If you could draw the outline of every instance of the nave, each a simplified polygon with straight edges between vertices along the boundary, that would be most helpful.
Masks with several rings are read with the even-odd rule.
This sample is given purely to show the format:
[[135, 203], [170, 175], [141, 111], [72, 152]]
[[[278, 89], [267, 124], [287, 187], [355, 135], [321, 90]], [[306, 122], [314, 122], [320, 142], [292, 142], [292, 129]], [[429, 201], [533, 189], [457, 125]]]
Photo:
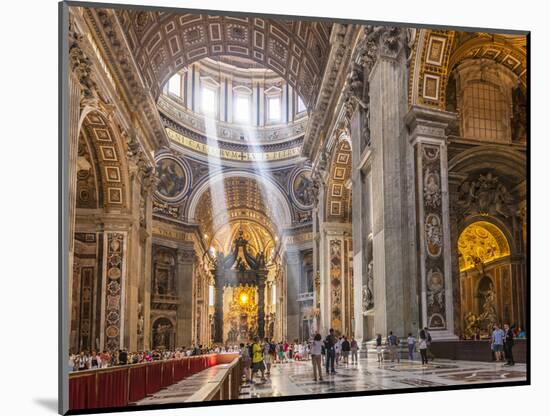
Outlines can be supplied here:
[[[492, 383], [522, 381], [526, 379], [526, 364], [516, 364], [512, 370], [496, 362], [489, 363], [484, 362], [436, 360], [423, 367], [419, 361], [401, 360], [401, 363], [387, 361], [380, 365], [372, 358], [360, 358], [358, 364], [343, 364], [336, 367], [336, 375], [323, 375], [323, 381], [313, 381], [311, 361], [296, 361], [274, 365], [263, 383], [257, 376], [254, 383], [243, 381], [239, 399], [247, 399], [303, 395], [380, 390], [392, 390], [425, 387], [439, 387], [453, 385], [461, 386], [482, 383]], [[213, 377], [214, 371], [208, 369], [157, 393], [153, 396], [140, 401], [137, 405], [156, 405], [185, 402], [209, 379]]]

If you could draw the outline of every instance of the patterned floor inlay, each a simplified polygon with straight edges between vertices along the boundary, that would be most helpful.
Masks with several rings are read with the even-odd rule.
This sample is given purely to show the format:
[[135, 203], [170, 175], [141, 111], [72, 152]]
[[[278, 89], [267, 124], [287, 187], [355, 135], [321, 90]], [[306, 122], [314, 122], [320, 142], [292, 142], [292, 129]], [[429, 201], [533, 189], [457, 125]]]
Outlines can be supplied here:
[[[403, 360], [399, 363], [384, 362], [380, 365], [374, 360], [361, 359], [358, 364], [342, 364], [336, 367], [336, 374], [327, 375], [323, 366], [322, 381], [314, 381], [311, 363], [303, 361], [274, 365], [265, 381], [260, 380], [259, 374], [256, 375], [253, 383], [243, 382], [239, 396], [240, 399], [318, 394], [410, 388], [460, 385], [476, 383], [499, 382], [526, 380], [526, 367], [522, 363], [512, 367], [504, 367], [501, 363], [489, 362], [491, 363], [443, 360], [432, 362], [423, 367], [419, 362]], [[156, 404], [184, 402], [215, 374], [215, 370], [206, 370], [163, 390], [137, 403], [138, 404]]]

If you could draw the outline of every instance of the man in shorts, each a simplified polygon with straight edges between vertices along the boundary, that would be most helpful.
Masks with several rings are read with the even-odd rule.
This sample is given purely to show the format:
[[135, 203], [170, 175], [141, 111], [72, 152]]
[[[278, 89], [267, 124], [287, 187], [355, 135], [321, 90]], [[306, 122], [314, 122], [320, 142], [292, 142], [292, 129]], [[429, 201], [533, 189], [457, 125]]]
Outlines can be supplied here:
[[261, 381], [265, 381], [265, 365], [263, 359], [263, 349], [259, 341], [259, 337], [256, 336], [252, 345], [252, 381], [254, 380], [254, 376], [258, 370], [261, 372]]
[[498, 326], [500, 325], [496, 324], [492, 334], [492, 349], [495, 354], [496, 361], [503, 361], [503, 351], [505, 332]]
[[273, 360], [273, 355], [275, 351], [275, 345], [271, 343], [270, 342], [268, 338], [266, 337], [264, 341], [265, 341], [263, 347], [263, 358], [266, 368], [266, 375], [270, 376], [270, 371]]

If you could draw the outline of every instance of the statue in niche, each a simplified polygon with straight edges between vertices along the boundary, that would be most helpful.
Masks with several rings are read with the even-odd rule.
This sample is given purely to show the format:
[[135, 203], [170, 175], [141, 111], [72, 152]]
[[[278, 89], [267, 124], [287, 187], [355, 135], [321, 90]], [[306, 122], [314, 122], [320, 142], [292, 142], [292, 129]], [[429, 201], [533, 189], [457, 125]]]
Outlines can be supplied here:
[[491, 333], [492, 327], [493, 324], [498, 321], [496, 310], [496, 293], [491, 282], [486, 290], [482, 291], [481, 289], [479, 292], [484, 298], [482, 309], [482, 312], [479, 317], [480, 322], [484, 322], [488, 333]]
[[142, 302], [138, 302], [138, 308], [137, 306], [138, 311], [137, 312], [138, 316], [137, 331], [138, 335], [142, 335], [143, 333], [144, 325], [143, 308], [143, 304]]
[[138, 335], [142, 335], [143, 334], [144, 326], [144, 318], [142, 314], [138, 319], [138, 326], [137, 331]]
[[362, 314], [365, 316], [368, 310], [368, 292], [367, 285], [363, 285], [362, 288]]
[[164, 269], [159, 269], [161, 270], [157, 270], [156, 281], [155, 293], [159, 295], [164, 295], [168, 294], [169, 288], [168, 275], [168, 271]]
[[154, 337], [155, 345], [157, 348], [162, 347], [168, 347], [169, 345], [169, 338], [171, 329], [171, 325], [169, 324], [165, 324], [159, 323], [156, 328]]
[[367, 297], [366, 302], [367, 306], [367, 310], [372, 309], [374, 306], [374, 291], [373, 286], [374, 280], [373, 267], [373, 263], [372, 261], [368, 264], [367, 269], [367, 282], [366, 280]]

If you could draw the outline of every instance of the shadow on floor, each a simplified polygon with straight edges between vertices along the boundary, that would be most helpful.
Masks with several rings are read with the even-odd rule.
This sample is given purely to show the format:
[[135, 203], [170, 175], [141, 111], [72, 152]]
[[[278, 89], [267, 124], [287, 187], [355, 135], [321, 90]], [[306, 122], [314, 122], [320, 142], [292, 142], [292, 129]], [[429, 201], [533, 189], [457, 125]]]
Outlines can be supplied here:
[[58, 402], [57, 398], [34, 398], [34, 402], [39, 405], [46, 409], [56, 414], [57, 414], [58, 410]]

